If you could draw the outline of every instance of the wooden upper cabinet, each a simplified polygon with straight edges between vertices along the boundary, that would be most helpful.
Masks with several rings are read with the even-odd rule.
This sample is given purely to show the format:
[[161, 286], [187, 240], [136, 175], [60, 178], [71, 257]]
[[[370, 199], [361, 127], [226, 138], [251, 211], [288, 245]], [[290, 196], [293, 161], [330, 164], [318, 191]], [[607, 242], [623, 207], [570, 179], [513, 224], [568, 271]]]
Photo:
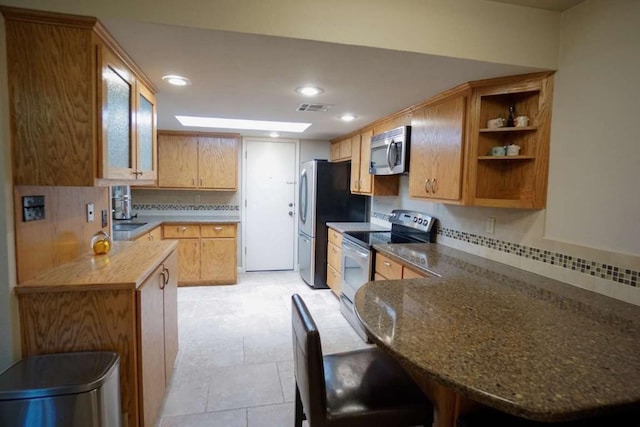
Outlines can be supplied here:
[[352, 159], [352, 138], [346, 138], [339, 141], [335, 141], [331, 143], [330, 161], [344, 161]]
[[192, 136], [173, 133], [158, 132], [158, 166], [159, 170], [158, 183], [158, 187], [169, 188], [197, 188], [196, 184], [198, 171], [198, 145]]
[[370, 129], [359, 134], [355, 135], [351, 138], [351, 179], [350, 188], [352, 193], [367, 195], [399, 195], [399, 175], [381, 176], [374, 176], [369, 173], [370, 165], [370, 155], [371, 139], [374, 131]]
[[[118, 181], [132, 185], [153, 183], [156, 162], [153, 156], [141, 166], [140, 161], [151, 152], [155, 152], [155, 87], [108, 33], [96, 18], [28, 10], [1, 6], [0, 10], [4, 16], [6, 29], [12, 151], [13, 157], [14, 185], [88, 186], [113, 184]], [[151, 119], [145, 122], [141, 108], [149, 109], [148, 105], [141, 106], [137, 97], [143, 91], [151, 105]], [[138, 140], [151, 141], [152, 147], [138, 152]], [[147, 130], [138, 132], [137, 123], [143, 123]]]
[[158, 131], [158, 152], [159, 164], [158, 187], [163, 188], [187, 188], [208, 190], [231, 191], [237, 191], [239, 135], [231, 134], [219, 134], [194, 132]]
[[466, 96], [458, 95], [451, 98], [435, 104], [426, 106], [413, 112], [412, 122], [409, 191], [410, 197], [456, 200], [461, 199], [461, 189], [463, 174], [463, 157]]
[[237, 191], [238, 151], [238, 139], [233, 137], [202, 136], [198, 138], [199, 148], [198, 168], [200, 177], [199, 188], [207, 189], [228, 190]]

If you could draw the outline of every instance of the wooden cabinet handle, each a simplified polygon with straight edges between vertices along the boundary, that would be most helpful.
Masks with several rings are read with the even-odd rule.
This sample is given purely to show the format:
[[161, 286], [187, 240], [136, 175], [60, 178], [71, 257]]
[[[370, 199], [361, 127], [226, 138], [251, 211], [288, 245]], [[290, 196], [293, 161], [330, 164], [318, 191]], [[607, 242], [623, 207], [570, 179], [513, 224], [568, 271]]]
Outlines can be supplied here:
[[434, 195], [437, 191], [437, 179], [433, 177], [431, 185], [431, 190]]
[[215, 232], [216, 231], [220, 231], [223, 230], [223, 227], [218, 226], [214, 227]]
[[161, 271], [160, 275], [162, 279], [160, 283], [160, 289], [164, 289], [164, 286], [165, 288], [167, 282], [167, 278], [163, 266], [163, 271]]
[[430, 189], [429, 189], [431, 181], [431, 179], [426, 179], [425, 181], [424, 188], [426, 193], [430, 193]]
[[391, 263], [387, 261], [385, 261], [383, 262], [386, 267], [391, 267]]
[[183, 232], [184, 232], [188, 229], [186, 227], [182, 226], [183, 227], [178, 227], [178, 231]]
[[[163, 265], [163, 270], [166, 274], [166, 278], [165, 285], [169, 283], [170, 277], [170, 270], [164, 266]], [[164, 286], [163, 287], [164, 289]]]

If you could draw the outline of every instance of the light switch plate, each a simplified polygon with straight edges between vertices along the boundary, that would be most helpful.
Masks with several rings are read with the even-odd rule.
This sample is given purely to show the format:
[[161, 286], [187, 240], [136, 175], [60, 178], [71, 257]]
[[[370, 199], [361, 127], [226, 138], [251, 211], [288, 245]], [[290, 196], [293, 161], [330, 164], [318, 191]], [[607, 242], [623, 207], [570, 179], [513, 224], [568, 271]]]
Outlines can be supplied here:
[[94, 205], [93, 203], [89, 203], [86, 205], [87, 213], [87, 222], [93, 222], [94, 220]]

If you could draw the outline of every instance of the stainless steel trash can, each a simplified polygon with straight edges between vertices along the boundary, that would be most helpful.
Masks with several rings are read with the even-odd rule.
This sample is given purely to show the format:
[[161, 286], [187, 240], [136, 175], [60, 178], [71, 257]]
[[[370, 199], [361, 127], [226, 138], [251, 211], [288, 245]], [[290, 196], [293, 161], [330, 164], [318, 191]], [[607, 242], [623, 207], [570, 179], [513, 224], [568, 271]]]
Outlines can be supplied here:
[[119, 355], [113, 352], [73, 352], [42, 355], [25, 358], [15, 363], [0, 375], [0, 426], [16, 427], [121, 427], [121, 415], [119, 377]]

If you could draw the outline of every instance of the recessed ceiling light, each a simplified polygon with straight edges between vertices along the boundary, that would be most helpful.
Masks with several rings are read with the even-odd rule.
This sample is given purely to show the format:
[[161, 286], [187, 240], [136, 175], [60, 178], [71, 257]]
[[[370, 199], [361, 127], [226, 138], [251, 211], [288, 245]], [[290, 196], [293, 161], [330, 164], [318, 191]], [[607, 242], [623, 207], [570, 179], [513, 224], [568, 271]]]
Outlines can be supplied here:
[[179, 86], [183, 86], [190, 85], [191, 81], [187, 78], [182, 76], [176, 75], [167, 75], [162, 77], [162, 79], [172, 85]]
[[186, 116], [181, 116], [175, 115], [176, 119], [184, 126], [233, 129], [250, 130], [297, 132], [304, 132], [312, 123], [294, 122], [262, 121], [256, 120], [234, 119], [206, 117]]
[[296, 92], [305, 96], [314, 96], [319, 94], [323, 92], [323, 89], [313, 86], [304, 86], [296, 89]]
[[340, 119], [346, 122], [348, 122], [352, 121], [356, 119], [356, 116], [352, 114], [342, 114], [344, 115], [340, 116]]
[[280, 135], [279, 133], [275, 132], [271, 132], [270, 135], [270, 137], [274, 138], [278, 138]]

